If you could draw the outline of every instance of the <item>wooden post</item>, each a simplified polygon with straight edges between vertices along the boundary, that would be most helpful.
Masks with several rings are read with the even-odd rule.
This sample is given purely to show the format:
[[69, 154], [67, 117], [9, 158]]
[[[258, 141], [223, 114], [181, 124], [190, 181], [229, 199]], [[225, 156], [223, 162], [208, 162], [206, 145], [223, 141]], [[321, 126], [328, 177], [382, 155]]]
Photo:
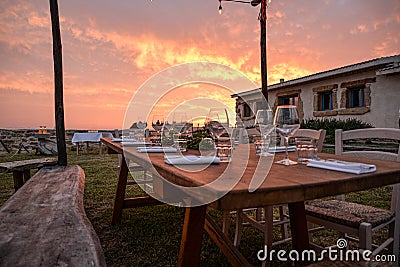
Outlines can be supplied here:
[[265, 98], [266, 101], [268, 101], [267, 82], [267, 52], [266, 41], [267, 31], [266, 27], [267, 15], [267, 5], [266, 0], [262, 0], [261, 4], [260, 21], [260, 38], [261, 66], [261, 71], [262, 93]]
[[57, 0], [49, 0], [50, 4], [50, 10], [52, 27], [53, 47], [54, 73], [55, 97], [55, 111], [56, 133], [57, 144], [58, 154], [58, 165], [63, 166], [67, 166], [67, 155], [65, 139], [64, 109], [63, 102], [63, 80], [62, 57], [62, 50], [60, 28], [59, 21], [58, 4]]

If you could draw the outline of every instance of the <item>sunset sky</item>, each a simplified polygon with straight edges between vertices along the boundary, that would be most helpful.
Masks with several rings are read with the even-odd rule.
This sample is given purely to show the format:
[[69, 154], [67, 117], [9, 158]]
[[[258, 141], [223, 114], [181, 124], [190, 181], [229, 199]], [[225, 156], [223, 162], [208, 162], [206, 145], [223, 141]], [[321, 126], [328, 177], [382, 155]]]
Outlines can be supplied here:
[[[222, 2], [223, 14], [218, 15], [218, 0], [123, 0], [116, 1], [106, 0], [59, 0], [59, 6], [63, 51], [65, 118], [67, 129], [108, 129], [121, 128], [129, 102], [137, 89], [150, 78], [165, 69], [178, 64], [199, 61], [206, 61], [224, 64], [245, 74], [251, 81], [260, 86], [260, 64], [258, 8], [245, 4]], [[268, 13], [268, 84], [278, 83], [280, 78], [287, 80], [359, 62], [400, 53], [400, 0], [272, 0]], [[51, 26], [48, 1], [28, 0], [1, 0], [0, 5], [0, 128], [37, 128], [41, 125], [54, 128], [53, 71]], [[179, 96], [186, 95], [181, 87]], [[197, 90], [195, 86], [185, 91]], [[244, 92], [255, 88], [243, 88]], [[229, 99], [229, 91], [224, 95]]]

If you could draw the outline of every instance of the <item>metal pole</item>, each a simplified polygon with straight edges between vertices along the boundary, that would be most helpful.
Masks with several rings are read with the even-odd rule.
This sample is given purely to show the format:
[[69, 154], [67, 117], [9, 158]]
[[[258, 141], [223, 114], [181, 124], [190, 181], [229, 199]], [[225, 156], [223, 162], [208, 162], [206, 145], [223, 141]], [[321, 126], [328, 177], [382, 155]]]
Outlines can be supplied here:
[[63, 166], [67, 166], [67, 156], [65, 138], [64, 112], [63, 101], [63, 79], [62, 56], [62, 50], [60, 29], [59, 20], [58, 5], [57, 0], [50, 0], [50, 10], [52, 27], [53, 47], [54, 72], [55, 100], [55, 111], [56, 133], [58, 156], [58, 165]]
[[268, 100], [267, 83], [267, 49], [266, 43], [267, 31], [266, 27], [267, 15], [267, 0], [262, 0], [261, 4], [260, 21], [260, 39], [261, 61], [261, 82], [262, 84], [261, 89], [262, 93], [266, 100], [267, 102]]

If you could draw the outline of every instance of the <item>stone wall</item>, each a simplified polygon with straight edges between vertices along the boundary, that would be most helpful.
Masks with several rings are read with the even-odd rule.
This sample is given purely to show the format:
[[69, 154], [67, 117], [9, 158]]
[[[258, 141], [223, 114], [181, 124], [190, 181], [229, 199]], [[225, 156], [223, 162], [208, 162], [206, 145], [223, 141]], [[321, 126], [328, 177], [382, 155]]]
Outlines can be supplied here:
[[[13, 153], [17, 152], [19, 148], [21, 143], [31, 152], [35, 152], [37, 147], [38, 141], [37, 137], [34, 135], [38, 133], [38, 129], [20, 129], [14, 130], [4, 129], [0, 129], [0, 140], [6, 145], [9, 150]], [[66, 141], [67, 149], [71, 149], [76, 147], [71, 142], [73, 136], [75, 132], [87, 132], [87, 130], [66, 130]], [[56, 142], [55, 130], [46, 130], [50, 135], [48, 139], [49, 140]], [[0, 153], [7, 153], [3, 146], [0, 143]], [[112, 133], [115, 131], [107, 130], [102, 130], [98, 132], [108, 132]], [[89, 144], [97, 148], [98, 148], [98, 144]], [[26, 151], [22, 148], [21, 152], [25, 153]]]

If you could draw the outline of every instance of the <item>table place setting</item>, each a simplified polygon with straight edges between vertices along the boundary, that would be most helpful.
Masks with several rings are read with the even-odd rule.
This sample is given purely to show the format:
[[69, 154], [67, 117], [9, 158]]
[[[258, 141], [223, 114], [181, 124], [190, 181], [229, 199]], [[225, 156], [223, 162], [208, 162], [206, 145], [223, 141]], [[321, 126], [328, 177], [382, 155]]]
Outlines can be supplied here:
[[322, 160], [317, 160], [309, 159], [308, 162], [310, 162], [306, 165], [309, 167], [321, 168], [331, 170], [351, 173], [356, 174], [361, 174], [375, 172], [376, 170], [376, 166], [372, 164], [367, 164], [355, 162], [341, 161], [332, 159]]
[[178, 149], [174, 147], [169, 147], [155, 146], [149, 147], [143, 146], [141, 147], [137, 147], [138, 152], [143, 153], [174, 153], [178, 152]]
[[184, 155], [165, 155], [164, 158], [165, 163], [169, 164], [170, 165], [199, 165], [208, 164], [206, 165], [213, 164], [219, 164], [220, 162], [220, 158], [215, 156], [204, 156], [188, 155], [182, 156]]

